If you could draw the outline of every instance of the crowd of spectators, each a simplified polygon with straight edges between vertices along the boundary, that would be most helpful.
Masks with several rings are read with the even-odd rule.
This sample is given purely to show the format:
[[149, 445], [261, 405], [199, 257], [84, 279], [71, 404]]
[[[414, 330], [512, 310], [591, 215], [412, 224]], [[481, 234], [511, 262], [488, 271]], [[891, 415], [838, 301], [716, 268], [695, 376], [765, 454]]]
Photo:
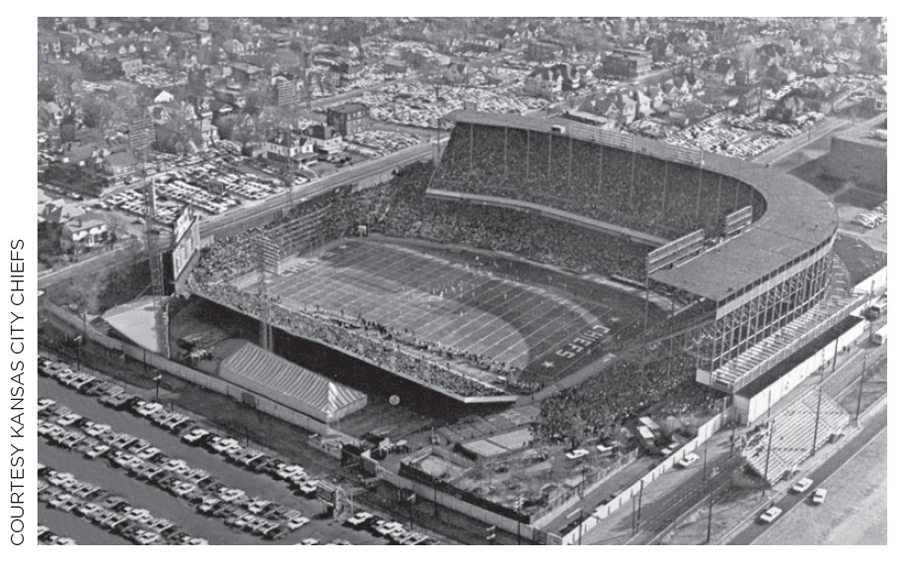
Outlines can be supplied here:
[[[517, 210], [477, 204], [437, 200], [424, 195], [434, 169], [428, 164], [418, 164], [402, 169], [392, 181], [378, 187], [319, 198], [296, 207], [289, 216], [220, 241], [204, 250], [192, 274], [194, 290], [258, 318], [264, 309], [256, 293], [240, 291], [226, 283], [261, 266], [261, 239], [265, 237], [280, 249], [280, 258], [346, 235], [358, 233], [362, 224], [370, 232], [514, 253], [526, 258], [580, 272], [622, 276], [639, 281], [644, 277], [644, 259], [649, 248], [604, 233]], [[536, 390], [514, 386], [525, 379], [518, 369], [487, 357], [453, 349], [437, 342], [423, 341], [407, 330], [385, 327], [362, 317], [350, 318], [313, 308], [293, 312], [279, 305], [275, 297], [267, 308], [271, 321], [298, 335], [314, 338], [364, 357], [370, 362], [458, 394], [469, 396], [500, 394], [498, 389], [473, 380], [451, 369], [453, 363], [500, 375], [510, 382], [510, 388], [521, 392]]]
[[702, 227], [710, 236], [721, 231], [726, 215], [744, 206], [753, 205], [757, 216], [763, 202], [750, 187], [736, 180], [683, 164], [665, 161], [646, 155], [563, 136], [512, 128], [467, 124], [458, 124], [454, 129], [435, 177], [435, 188], [493, 195], [531, 201], [672, 240]]
[[676, 416], [711, 408], [720, 394], [695, 382], [695, 359], [683, 352], [669, 357], [651, 361], [642, 365], [636, 362], [620, 360], [578, 386], [565, 389], [542, 402], [538, 430], [541, 437], [552, 442], [565, 442], [576, 446], [581, 439], [607, 434], [611, 427], [622, 425], [635, 417], [649, 413]]
[[329, 311], [299, 311], [280, 306], [278, 297], [240, 290], [230, 285], [221, 283], [202, 283], [191, 281], [193, 291], [217, 302], [228, 303], [231, 307], [252, 317], [267, 318], [270, 323], [300, 337], [313, 339], [354, 354], [377, 366], [390, 372], [397, 373], [460, 396], [495, 396], [505, 394], [502, 390], [473, 379], [454, 369], [450, 362], [457, 359], [451, 350], [437, 350], [431, 345], [419, 343], [432, 351], [444, 351], [428, 355], [409, 348], [411, 343], [417, 341], [411, 334], [399, 338], [396, 331], [360, 318], [346, 318]]

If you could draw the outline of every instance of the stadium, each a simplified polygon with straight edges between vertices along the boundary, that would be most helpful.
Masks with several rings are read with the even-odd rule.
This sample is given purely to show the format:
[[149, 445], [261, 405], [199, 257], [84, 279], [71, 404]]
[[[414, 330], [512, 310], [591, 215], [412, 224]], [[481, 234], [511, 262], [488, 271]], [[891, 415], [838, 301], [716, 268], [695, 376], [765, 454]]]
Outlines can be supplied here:
[[[409, 381], [467, 403], [504, 402], [536, 390], [631, 339], [643, 344], [679, 335], [678, 345], [696, 359], [696, 381], [734, 394], [846, 315], [849, 299], [830, 282], [839, 275], [831, 251], [838, 225], [835, 210], [824, 196], [804, 182], [756, 165], [601, 130], [566, 121], [460, 111], [447, 115], [456, 125], [437, 167], [406, 172], [388, 187], [351, 192], [340, 190], [301, 205], [280, 220], [217, 242], [207, 249], [192, 274], [190, 292], [257, 320], [271, 328], [350, 354]], [[594, 285], [593, 291], [560, 285], [558, 272], [602, 276], [612, 283]], [[504, 275], [496, 254], [479, 256], [478, 250], [490, 250], [524, 260], [525, 275]], [[446, 245], [465, 248], [449, 253]], [[440, 243], [426, 248], [421, 241]]]

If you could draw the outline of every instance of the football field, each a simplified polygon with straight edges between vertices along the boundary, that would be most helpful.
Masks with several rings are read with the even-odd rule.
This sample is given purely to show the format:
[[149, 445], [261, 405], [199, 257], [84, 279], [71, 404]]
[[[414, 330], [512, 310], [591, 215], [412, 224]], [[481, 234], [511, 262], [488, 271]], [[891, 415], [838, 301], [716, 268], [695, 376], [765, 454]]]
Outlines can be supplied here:
[[[633, 321], [643, 305], [639, 298], [600, 285], [589, 297], [578, 296], [562, 287], [519, 281], [507, 272], [501, 276], [491, 264], [494, 259], [453, 261], [423, 248], [395, 244], [382, 240], [342, 240], [318, 254], [288, 258], [282, 262], [280, 274], [270, 277], [268, 292], [279, 297], [282, 306], [299, 310], [320, 310], [354, 319], [362, 318], [404, 333], [410, 333], [423, 342], [433, 342], [462, 353], [470, 353], [525, 370], [528, 379], [548, 381], [564, 376], [587, 359], [598, 355], [621, 327]], [[237, 285], [249, 291], [257, 277], [250, 275], [238, 281]]]

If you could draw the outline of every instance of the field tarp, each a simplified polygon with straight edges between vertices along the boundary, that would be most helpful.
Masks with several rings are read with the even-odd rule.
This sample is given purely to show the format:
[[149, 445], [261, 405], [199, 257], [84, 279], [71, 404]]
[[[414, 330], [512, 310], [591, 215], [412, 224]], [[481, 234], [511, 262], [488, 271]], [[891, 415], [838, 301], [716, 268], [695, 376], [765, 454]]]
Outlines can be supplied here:
[[219, 368], [220, 377], [253, 393], [260, 395], [325, 423], [338, 420], [365, 407], [367, 400], [365, 394], [316, 374], [251, 343], [247, 342], [222, 362]]

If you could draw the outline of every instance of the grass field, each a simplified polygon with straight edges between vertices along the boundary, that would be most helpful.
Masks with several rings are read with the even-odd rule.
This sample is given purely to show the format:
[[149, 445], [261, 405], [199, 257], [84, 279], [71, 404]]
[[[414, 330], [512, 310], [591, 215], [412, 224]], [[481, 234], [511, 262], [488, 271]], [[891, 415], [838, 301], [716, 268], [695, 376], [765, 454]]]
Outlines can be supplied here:
[[[329, 247], [318, 255], [289, 258], [282, 263], [281, 274], [270, 278], [269, 293], [278, 296], [282, 305], [290, 308], [310, 310], [316, 308], [353, 319], [362, 318], [402, 332], [407, 331], [422, 340], [524, 369], [528, 378], [548, 381], [564, 376], [583, 363], [582, 359], [599, 351], [624, 327], [638, 317], [643, 307], [640, 298], [599, 285], [588, 295], [565, 287], [533, 283], [533, 271], [518, 277], [502, 259], [453, 259], [439, 252], [369, 239], [345, 241]], [[250, 274], [235, 284], [249, 291], [257, 277]]]
[[795, 545], [800, 544], [832, 545], [887, 544], [887, 431], [870, 443], [854, 458], [832, 476], [824, 486], [829, 490], [826, 502], [819, 507], [806, 503], [799, 505], [753, 544]]

